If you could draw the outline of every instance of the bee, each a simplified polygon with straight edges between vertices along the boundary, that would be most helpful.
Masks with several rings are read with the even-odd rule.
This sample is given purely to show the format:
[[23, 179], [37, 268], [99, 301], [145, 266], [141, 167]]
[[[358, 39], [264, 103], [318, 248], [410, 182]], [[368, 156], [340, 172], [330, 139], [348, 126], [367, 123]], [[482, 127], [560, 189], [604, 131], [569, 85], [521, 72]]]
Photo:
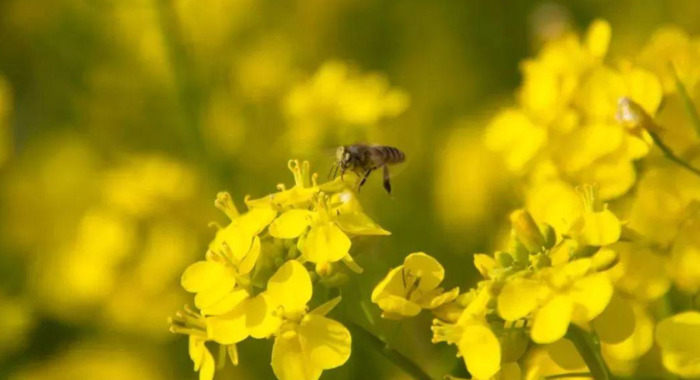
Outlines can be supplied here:
[[352, 171], [356, 173], [360, 176], [358, 191], [366, 181], [371, 173], [379, 168], [383, 168], [383, 185], [387, 193], [391, 194], [391, 187], [389, 170], [389, 166], [401, 163], [405, 161], [405, 154], [400, 150], [394, 147], [378, 145], [355, 144], [339, 147], [336, 152], [337, 161], [331, 171], [334, 178], [340, 169], [341, 178], [346, 171]]

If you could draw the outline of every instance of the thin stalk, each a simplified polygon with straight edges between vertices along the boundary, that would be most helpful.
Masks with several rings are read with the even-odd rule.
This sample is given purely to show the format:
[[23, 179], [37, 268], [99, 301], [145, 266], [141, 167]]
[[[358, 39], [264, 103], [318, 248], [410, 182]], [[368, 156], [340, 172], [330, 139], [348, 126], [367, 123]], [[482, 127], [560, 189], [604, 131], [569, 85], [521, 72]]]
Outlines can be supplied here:
[[673, 74], [675, 81], [677, 91], [683, 102], [684, 107], [689, 116], [694, 127], [698, 135], [700, 136], [700, 117], [694, 104], [685, 86], [680, 79], [676, 70], [674, 66], [670, 62], [669, 64], [670, 69]]
[[700, 170], [692, 166], [687, 162], [682, 159], [673, 153], [671, 149], [665, 144], [655, 132], [648, 131], [655, 145], [661, 150], [665, 157], [675, 163], [689, 171], [700, 177]]
[[612, 380], [614, 378], [602, 357], [600, 350], [589, 333], [574, 324], [570, 325], [566, 335], [569, 340], [571, 340], [574, 345], [588, 367], [590, 371], [590, 377], [596, 380]]
[[368, 345], [381, 354], [408, 375], [417, 380], [432, 380], [432, 378], [426, 373], [415, 363], [410, 359], [394, 349], [385, 342], [363, 327], [351, 321], [342, 321], [350, 331], [353, 337], [367, 343]]

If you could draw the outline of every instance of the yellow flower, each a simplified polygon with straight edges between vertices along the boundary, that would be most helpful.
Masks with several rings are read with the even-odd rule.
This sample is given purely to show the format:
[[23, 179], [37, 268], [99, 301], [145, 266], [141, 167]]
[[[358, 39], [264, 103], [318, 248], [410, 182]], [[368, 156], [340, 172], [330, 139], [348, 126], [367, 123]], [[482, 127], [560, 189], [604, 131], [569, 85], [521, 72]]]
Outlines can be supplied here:
[[465, 366], [475, 379], [489, 379], [498, 373], [501, 368], [501, 347], [498, 339], [489, 326], [486, 319], [487, 306], [491, 299], [491, 283], [482, 283], [481, 287], [477, 289], [473, 299], [464, 310], [456, 323], [446, 323], [437, 319], [433, 321], [433, 343], [444, 342], [456, 345], [460, 355], [464, 358]]
[[284, 101], [284, 111], [290, 122], [290, 131], [294, 148], [302, 151], [310, 147], [314, 147], [321, 143], [338, 143], [366, 138], [367, 129], [376, 125], [381, 119], [400, 115], [408, 107], [409, 97], [405, 92], [391, 87], [386, 79], [378, 74], [360, 74], [344, 63], [335, 61], [329, 61], [322, 65], [308, 81], [293, 88]]
[[247, 276], [254, 268], [261, 251], [261, 241], [257, 235], [272, 221], [276, 214], [273, 209], [264, 207], [254, 208], [244, 214], [239, 214], [227, 193], [220, 193], [217, 197], [216, 205], [226, 213], [232, 220], [228, 226], [219, 230], [210, 245], [205, 260], [199, 261], [192, 264], [186, 269], [181, 278], [181, 283], [184, 289], [192, 293], [196, 293], [194, 305], [206, 315], [220, 315], [230, 311], [249, 296], [247, 288], [249, 280]]
[[[696, 294], [700, 288], [700, 234], [698, 234], [700, 226], [700, 212], [696, 211], [694, 215], [686, 221], [679, 231], [671, 251], [669, 266], [671, 277], [679, 289], [689, 294]], [[693, 205], [697, 208], [697, 204]]]
[[667, 318], [661, 321], [657, 325], [655, 335], [656, 341], [661, 350], [663, 364], [668, 371], [685, 378], [697, 378], [700, 374], [700, 346], [698, 343], [700, 340], [700, 312], [694, 311], [688, 311]]
[[174, 317], [169, 319], [170, 327], [170, 332], [188, 335], [188, 349], [189, 355], [194, 364], [194, 370], [199, 372], [199, 376], [200, 380], [212, 380], [216, 369], [215, 360], [205, 344], [208, 341], [214, 340], [220, 343], [234, 365], [238, 365], [238, 353], [235, 345], [231, 342], [222, 342], [217, 338], [221, 335], [217, 328], [212, 329], [211, 321], [213, 317], [205, 317], [185, 306], [184, 312], [177, 312]]
[[382, 317], [396, 319], [415, 316], [423, 309], [434, 309], [455, 299], [459, 293], [459, 288], [454, 288], [448, 292], [444, 292], [443, 288], [438, 287], [444, 278], [445, 271], [441, 264], [432, 257], [422, 252], [409, 254], [405, 259], [403, 264], [391, 270], [387, 275], [375, 288], [372, 293], [371, 300], [383, 310]]
[[309, 312], [306, 305], [312, 296], [312, 284], [309, 274], [302, 264], [295, 260], [291, 260], [282, 265], [269, 280], [267, 290], [250, 302], [247, 318], [247, 326], [252, 336], [258, 338], [274, 335], [275, 339], [272, 354], [272, 368], [279, 380], [314, 380], [319, 378], [323, 370], [334, 368], [344, 364], [350, 356], [351, 338], [349, 331], [341, 324], [324, 316], [341, 300], [337, 298]]
[[671, 281], [666, 270], [667, 259], [655, 250], [650, 247], [640, 243], [626, 242], [619, 242], [609, 247], [618, 254], [619, 262], [613, 268], [608, 271], [609, 276], [618, 290], [640, 301], [649, 301], [657, 299], [665, 294], [671, 285]]
[[646, 310], [646, 305], [618, 294], [615, 294], [605, 311], [591, 323], [601, 341], [601, 349], [606, 361], [618, 374], [632, 375], [626, 367], [644, 355], [652, 348], [654, 341], [654, 321], [651, 316]]
[[638, 56], [638, 63], [655, 72], [662, 80], [664, 91], [669, 94], [676, 91], [675, 77], [669, 67], [670, 62], [682, 81], [691, 91], [700, 80], [700, 50], [697, 46], [699, 42], [698, 38], [692, 38], [684, 31], [676, 27], [665, 27], [657, 30], [652, 36], [649, 42]]
[[589, 27], [586, 38], [582, 42], [575, 34], [569, 34], [560, 39], [547, 43], [538, 56], [522, 63], [523, 79], [517, 105], [496, 115], [487, 129], [485, 142], [487, 146], [503, 155], [505, 162], [511, 170], [523, 172], [535, 182], [544, 179], [539, 174], [543, 169], [551, 173], [545, 180], [564, 179], [573, 184], [592, 182], [599, 184], [602, 199], [616, 198], [628, 191], [636, 181], [636, 171], [633, 162], [647, 155], [650, 147], [641, 137], [627, 132], [616, 121], [617, 102], [620, 97], [632, 98], [651, 115], [655, 115], [661, 102], [663, 93], [659, 80], [653, 73], [624, 62], [615, 68], [605, 64], [603, 60], [608, 48], [611, 33], [609, 23], [597, 19]]
[[601, 203], [597, 194], [597, 188], [593, 186], [584, 185], [580, 189], [583, 206], [583, 211], [579, 217], [573, 222], [569, 230], [569, 234], [581, 245], [599, 246], [608, 245], [614, 243], [619, 239], [621, 232], [621, 224], [619, 220], [607, 207]]
[[513, 276], [507, 280], [498, 297], [497, 309], [500, 316], [507, 321], [514, 321], [531, 315], [532, 322], [531, 337], [534, 342], [543, 344], [555, 342], [564, 336], [571, 322], [581, 324], [591, 321], [605, 309], [611, 298], [613, 290], [612, 285], [606, 274], [592, 271], [592, 259], [581, 259], [559, 266], [546, 268], [536, 273], [533, 277]]
[[310, 165], [307, 160], [301, 163], [297, 160], [290, 160], [288, 163], [288, 169], [292, 172], [295, 182], [293, 187], [288, 190], [284, 184], [277, 185], [280, 191], [255, 200], [246, 199], [246, 203], [250, 208], [265, 207], [275, 207], [281, 209], [289, 207], [297, 207], [302, 208], [309, 205], [313, 197], [319, 190], [318, 186], [316, 182], [317, 175], [310, 172]]

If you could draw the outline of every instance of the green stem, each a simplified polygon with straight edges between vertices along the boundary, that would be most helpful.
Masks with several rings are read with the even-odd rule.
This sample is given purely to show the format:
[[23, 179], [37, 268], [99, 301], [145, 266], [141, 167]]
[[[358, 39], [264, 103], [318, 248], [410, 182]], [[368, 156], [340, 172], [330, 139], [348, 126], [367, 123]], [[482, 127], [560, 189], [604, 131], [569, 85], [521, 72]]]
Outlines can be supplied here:
[[351, 321], [342, 321], [350, 331], [353, 337], [365, 342], [375, 350], [381, 354], [408, 375], [417, 380], [432, 380], [432, 378], [427, 374], [416, 364], [410, 359], [405, 356], [391, 347], [385, 342], [363, 327]]
[[674, 66], [670, 62], [669, 65], [670, 69], [673, 74], [675, 81], [677, 91], [683, 102], [685, 108], [698, 135], [700, 136], [700, 116], [697, 111], [693, 102], [685, 86], [680, 79], [676, 70]]
[[612, 380], [614, 378], [602, 357], [599, 348], [590, 333], [577, 326], [572, 324], [570, 325], [566, 335], [569, 340], [571, 340], [574, 345], [588, 367], [590, 371], [590, 377], [596, 380]]
[[545, 376], [544, 379], [548, 380], [552, 379], [573, 378], [577, 378], [582, 377], [591, 378], [593, 377], [592, 373], [586, 372], [577, 372], [573, 373], [566, 373], [553, 375]]
[[700, 170], [692, 166], [688, 163], [673, 153], [671, 149], [665, 144], [655, 132], [648, 131], [652, 139], [655, 144], [662, 152], [666, 158], [679, 165], [689, 171], [700, 177]]

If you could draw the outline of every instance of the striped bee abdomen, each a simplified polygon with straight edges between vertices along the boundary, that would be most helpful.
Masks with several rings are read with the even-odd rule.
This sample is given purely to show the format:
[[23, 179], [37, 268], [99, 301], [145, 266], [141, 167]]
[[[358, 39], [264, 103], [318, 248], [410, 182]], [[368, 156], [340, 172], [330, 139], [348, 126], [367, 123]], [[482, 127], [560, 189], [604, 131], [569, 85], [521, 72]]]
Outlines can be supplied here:
[[398, 149], [390, 146], [377, 146], [373, 147], [379, 152], [382, 159], [384, 163], [389, 164], [393, 164], [400, 163], [405, 161], [405, 154]]

